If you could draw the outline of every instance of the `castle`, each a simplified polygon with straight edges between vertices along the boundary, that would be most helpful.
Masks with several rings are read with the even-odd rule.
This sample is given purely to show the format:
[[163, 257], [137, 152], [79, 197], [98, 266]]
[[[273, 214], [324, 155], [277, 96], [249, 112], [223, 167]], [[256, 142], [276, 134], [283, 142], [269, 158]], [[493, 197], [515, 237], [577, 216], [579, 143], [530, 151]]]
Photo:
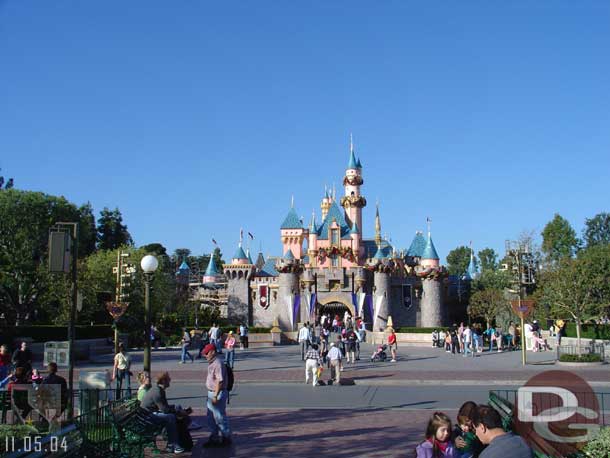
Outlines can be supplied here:
[[270, 327], [277, 317], [281, 330], [297, 330], [298, 323], [313, 322], [324, 313], [342, 316], [347, 311], [353, 316], [363, 316], [368, 328], [378, 332], [386, 329], [390, 315], [395, 327], [404, 326], [436, 327], [445, 324], [449, 318], [443, 300], [447, 293], [446, 270], [441, 265], [428, 228], [427, 237], [418, 230], [408, 250], [399, 252], [381, 234], [381, 222], [378, 205], [376, 210], [374, 239], [363, 238], [362, 210], [368, 203], [360, 191], [364, 183], [362, 163], [356, 157], [352, 143], [348, 163], [343, 180], [344, 194], [338, 201], [334, 192], [326, 190], [321, 202], [321, 216], [319, 225], [314, 212], [308, 227], [304, 225], [292, 206], [280, 227], [283, 257], [265, 259], [260, 252], [255, 263], [248, 252], [243, 250], [241, 241], [230, 263], [224, 265], [224, 273], [220, 274], [212, 258], [202, 279], [204, 284], [217, 284], [223, 277], [226, 281], [226, 316], [233, 322], [245, 322], [252, 326]]

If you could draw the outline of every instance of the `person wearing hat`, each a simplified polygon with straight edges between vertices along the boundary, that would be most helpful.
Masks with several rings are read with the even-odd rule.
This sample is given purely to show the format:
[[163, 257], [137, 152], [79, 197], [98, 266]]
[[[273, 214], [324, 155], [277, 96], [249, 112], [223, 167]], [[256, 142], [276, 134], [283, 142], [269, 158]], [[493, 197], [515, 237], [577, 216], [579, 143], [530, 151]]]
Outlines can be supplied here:
[[226, 350], [226, 364], [230, 366], [232, 370], [234, 367], [235, 355], [235, 351], [234, 347], [236, 343], [236, 341], [232, 331], [229, 331], [228, 335], [224, 342], [224, 347]]
[[209, 439], [204, 443], [203, 447], [213, 447], [230, 445], [232, 441], [231, 432], [228, 418], [226, 414], [226, 406], [228, 397], [227, 384], [228, 378], [227, 369], [223, 361], [222, 356], [217, 354], [215, 344], [209, 344], [204, 347], [203, 353], [209, 364], [207, 372], [206, 382], [207, 396], [207, 411], [208, 425], [211, 433]]
[[[330, 374], [329, 384], [335, 383], [340, 384], [340, 376], [341, 368], [342, 354], [340, 350], [333, 341], [330, 345], [330, 349], [328, 353], [327, 357], [329, 361], [330, 370]], [[334, 371], [334, 376], [332, 375]]]

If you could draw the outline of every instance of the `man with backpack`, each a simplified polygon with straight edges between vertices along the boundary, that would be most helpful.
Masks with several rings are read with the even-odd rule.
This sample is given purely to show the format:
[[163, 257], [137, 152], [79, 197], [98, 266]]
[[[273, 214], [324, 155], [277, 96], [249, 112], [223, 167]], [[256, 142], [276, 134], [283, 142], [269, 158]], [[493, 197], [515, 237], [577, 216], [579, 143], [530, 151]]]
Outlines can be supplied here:
[[232, 388], [233, 381], [232, 372], [224, 363], [223, 358], [217, 354], [216, 345], [209, 344], [204, 347], [203, 353], [209, 364], [208, 368], [206, 381], [207, 395], [207, 412], [208, 424], [211, 434], [207, 442], [204, 443], [203, 447], [220, 447], [230, 445], [232, 441], [231, 432], [228, 418], [226, 414], [226, 408], [229, 392]]

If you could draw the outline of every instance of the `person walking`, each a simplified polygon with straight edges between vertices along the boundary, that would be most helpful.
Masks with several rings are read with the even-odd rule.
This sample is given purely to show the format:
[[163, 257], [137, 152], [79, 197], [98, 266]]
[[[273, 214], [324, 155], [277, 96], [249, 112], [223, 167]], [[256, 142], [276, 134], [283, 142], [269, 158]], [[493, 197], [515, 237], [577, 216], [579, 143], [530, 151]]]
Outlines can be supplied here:
[[216, 346], [218, 352], [218, 341], [220, 338], [219, 328], [217, 326], [214, 322], [208, 333], [209, 339], [210, 344], [212, 344]]
[[244, 323], [242, 323], [239, 328], [240, 342], [240, 348], [243, 349], [247, 349], [248, 347], [248, 326]]
[[59, 385], [60, 395], [60, 411], [56, 413], [55, 418], [59, 418], [62, 412], [67, 408], [68, 400], [68, 391], [67, 382], [65, 378], [61, 376], [57, 375], [58, 367], [55, 362], [50, 362], [47, 367], [48, 375], [43, 379], [42, 384], [45, 385]]
[[131, 363], [131, 358], [126, 351], [123, 343], [119, 343], [118, 351], [114, 358], [114, 363], [112, 375], [112, 380], [116, 380], [116, 393], [117, 399], [121, 399], [123, 390], [127, 391], [129, 398], [130, 394], [130, 381], [131, 373], [130, 369]]
[[206, 382], [207, 394], [207, 411], [208, 425], [211, 433], [209, 438], [203, 446], [208, 447], [226, 446], [231, 444], [232, 437], [229, 420], [226, 414], [226, 407], [228, 396], [227, 385], [228, 379], [227, 370], [221, 356], [217, 354], [215, 345], [209, 344], [204, 349], [204, 355], [209, 364], [207, 372]]
[[301, 346], [301, 353], [302, 361], [305, 361], [305, 353], [309, 348], [310, 340], [310, 336], [309, 323], [305, 323], [307, 324], [303, 324], [298, 333], [298, 341]]
[[346, 352], [347, 354], [347, 363], [350, 363], [350, 358], [352, 364], [355, 364], [356, 356], [356, 351], [357, 339], [356, 334], [353, 329], [350, 328], [347, 332]]
[[191, 337], [188, 331], [183, 327], [183, 335], [181, 341], [181, 357], [180, 364], [185, 364], [186, 360], [187, 355], [193, 364], [194, 358], [188, 351], [189, 347], [191, 343]]
[[224, 347], [226, 350], [226, 364], [233, 369], [235, 360], [235, 347], [236, 341], [232, 331], [229, 331], [228, 335], [224, 343]]
[[468, 353], [471, 353], [474, 358], [475, 354], [472, 347], [472, 332], [469, 325], [468, 324], [464, 327], [463, 334], [463, 357], [467, 357]]
[[11, 356], [6, 345], [2, 345], [0, 348], [0, 380], [5, 379], [8, 375], [10, 371], [11, 365]]
[[388, 337], [388, 345], [390, 349], [392, 357], [391, 363], [392, 362], [396, 362], [397, 346], [397, 337], [393, 328], [391, 328], [391, 331], [389, 336]]
[[340, 384], [340, 377], [342, 356], [341, 352], [335, 344], [331, 342], [329, 351], [327, 357], [329, 361], [330, 374], [329, 384], [335, 383]]
[[317, 344], [312, 344], [311, 348], [310, 348], [305, 356], [305, 384], [309, 383], [310, 371], [313, 375], [313, 386], [316, 386], [318, 382], [318, 369], [322, 364]]

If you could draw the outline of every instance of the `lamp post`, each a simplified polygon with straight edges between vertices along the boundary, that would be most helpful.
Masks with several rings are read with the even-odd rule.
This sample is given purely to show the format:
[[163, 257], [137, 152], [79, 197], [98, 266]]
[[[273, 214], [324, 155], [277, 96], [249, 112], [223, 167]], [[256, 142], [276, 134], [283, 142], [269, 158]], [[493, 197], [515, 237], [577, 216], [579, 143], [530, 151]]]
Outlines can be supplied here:
[[158, 261], [155, 256], [147, 255], [141, 259], [141, 266], [144, 273], [145, 287], [145, 339], [144, 356], [143, 369], [149, 373], [150, 373], [151, 361], [151, 342], [150, 338], [151, 322], [150, 291], [150, 283], [155, 272], [158, 266]]

